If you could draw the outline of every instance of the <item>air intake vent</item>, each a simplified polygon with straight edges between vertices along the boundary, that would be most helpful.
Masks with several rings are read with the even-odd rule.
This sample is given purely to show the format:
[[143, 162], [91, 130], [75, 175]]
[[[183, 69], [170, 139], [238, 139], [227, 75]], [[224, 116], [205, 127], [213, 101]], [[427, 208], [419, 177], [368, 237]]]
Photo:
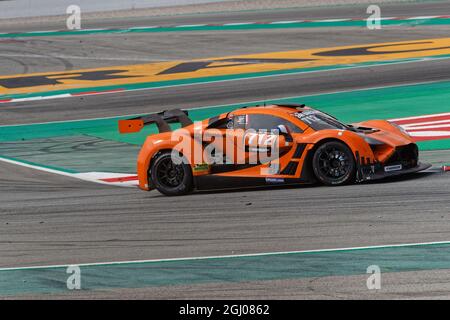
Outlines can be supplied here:
[[306, 147], [306, 144], [298, 144], [295, 152], [293, 156], [293, 158], [301, 158], [304, 151]]
[[283, 175], [294, 175], [296, 171], [298, 166], [298, 162], [294, 162], [292, 161], [288, 163], [288, 164], [283, 170], [280, 174]]

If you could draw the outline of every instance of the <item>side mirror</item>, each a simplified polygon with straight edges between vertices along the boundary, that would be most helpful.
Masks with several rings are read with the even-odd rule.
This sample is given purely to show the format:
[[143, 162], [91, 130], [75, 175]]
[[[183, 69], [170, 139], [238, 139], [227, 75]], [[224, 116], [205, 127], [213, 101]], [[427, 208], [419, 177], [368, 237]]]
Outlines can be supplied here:
[[277, 126], [277, 128], [279, 132], [279, 134], [285, 136], [290, 135], [290, 131], [289, 130], [285, 125], [281, 124]]
[[288, 142], [293, 142], [293, 139], [290, 132], [289, 128], [282, 124], [281, 124], [277, 126], [278, 132], [279, 130], [279, 135], [280, 137], [284, 137], [285, 141], [285, 142], [290, 143]]

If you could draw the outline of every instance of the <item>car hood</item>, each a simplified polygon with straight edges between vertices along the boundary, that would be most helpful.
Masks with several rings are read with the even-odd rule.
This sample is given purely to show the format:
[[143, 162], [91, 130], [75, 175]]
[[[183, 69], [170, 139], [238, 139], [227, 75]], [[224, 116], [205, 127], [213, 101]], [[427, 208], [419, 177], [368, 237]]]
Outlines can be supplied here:
[[414, 142], [412, 137], [404, 133], [398, 128], [389, 122], [385, 120], [371, 120], [369, 121], [361, 122], [352, 124], [360, 135], [374, 139], [392, 147], [407, 145]]

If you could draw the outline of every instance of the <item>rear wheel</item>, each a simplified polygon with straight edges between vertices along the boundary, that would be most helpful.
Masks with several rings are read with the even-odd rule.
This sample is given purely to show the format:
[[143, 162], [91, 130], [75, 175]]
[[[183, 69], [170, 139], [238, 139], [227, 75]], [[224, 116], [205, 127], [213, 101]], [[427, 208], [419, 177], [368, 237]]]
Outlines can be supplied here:
[[329, 185], [341, 185], [353, 182], [355, 178], [356, 166], [352, 151], [343, 143], [336, 141], [331, 141], [323, 144], [318, 147], [314, 154], [312, 164], [314, 173], [318, 180], [324, 184]]
[[156, 189], [163, 194], [171, 196], [188, 194], [193, 188], [193, 180], [191, 168], [189, 164], [175, 162], [170, 151], [159, 154], [153, 161], [150, 170], [150, 178]]

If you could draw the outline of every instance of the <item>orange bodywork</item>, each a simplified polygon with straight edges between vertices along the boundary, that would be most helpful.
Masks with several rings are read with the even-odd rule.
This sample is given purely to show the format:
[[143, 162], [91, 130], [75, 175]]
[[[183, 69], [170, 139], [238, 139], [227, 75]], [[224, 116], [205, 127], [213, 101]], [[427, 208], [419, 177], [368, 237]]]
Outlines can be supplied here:
[[[302, 182], [311, 182], [315, 179], [310, 172], [311, 155], [317, 146], [326, 141], [335, 140], [342, 142], [348, 146], [356, 159], [366, 165], [382, 164], [388, 160], [399, 146], [405, 146], [413, 143], [412, 138], [406, 134], [399, 128], [384, 120], [372, 120], [352, 125], [354, 128], [364, 127], [358, 131], [331, 128], [319, 130], [315, 130], [301, 119], [301, 114], [306, 111], [315, 111], [307, 107], [295, 108], [291, 106], [271, 105], [244, 108], [220, 115], [185, 127], [171, 132], [165, 132], [148, 136], [139, 154], [137, 162], [137, 171], [139, 179], [139, 187], [144, 190], [149, 190], [153, 189], [152, 183], [149, 179], [149, 170], [152, 160], [159, 152], [167, 150], [176, 150], [183, 154], [186, 160], [190, 164], [195, 181], [203, 176], [215, 177], [220, 179], [231, 178], [249, 179], [256, 178], [263, 178], [267, 181]], [[231, 153], [234, 161], [239, 148], [248, 148], [248, 143], [237, 129], [231, 133], [236, 141], [243, 141], [243, 144], [233, 143], [227, 146], [223, 141], [219, 141], [198, 133], [213, 130], [214, 135], [220, 134], [224, 137], [230, 133], [230, 128], [223, 128], [223, 124], [231, 119], [244, 119], [253, 115], [269, 115], [288, 123], [293, 130], [289, 130], [289, 138], [280, 135], [278, 141], [280, 153], [278, 160], [278, 170], [274, 172], [269, 170], [274, 161], [249, 166], [233, 167], [232, 170], [216, 170], [216, 165], [199, 161], [192, 155], [185, 155], [186, 143], [182, 149], [179, 142], [184, 138], [189, 138], [188, 148], [204, 150], [207, 145], [214, 144], [215, 150], [222, 150], [224, 154]], [[139, 131], [144, 124], [139, 120], [122, 120], [119, 126], [121, 132], [126, 133]], [[379, 143], [372, 145], [367, 142], [367, 138], [374, 139]], [[246, 158], [251, 156], [251, 151], [244, 152]]]
[[144, 122], [141, 120], [119, 120], [119, 132], [122, 133], [132, 133], [140, 131], [144, 126]]

